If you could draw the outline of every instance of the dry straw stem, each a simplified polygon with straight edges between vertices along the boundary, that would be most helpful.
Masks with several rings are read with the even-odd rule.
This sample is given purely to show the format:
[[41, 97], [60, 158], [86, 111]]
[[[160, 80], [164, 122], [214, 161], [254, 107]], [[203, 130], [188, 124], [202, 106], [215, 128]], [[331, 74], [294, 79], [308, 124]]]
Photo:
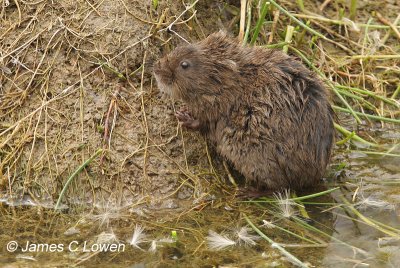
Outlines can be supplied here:
[[325, 9], [325, 8], [332, 0], [326, 0], [320, 5], [319, 10], [322, 11]]
[[382, 16], [379, 12], [376, 12], [376, 15], [381, 22], [389, 26], [395, 34], [398, 39], [400, 40], [400, 33], [398, 29], [397, 29], [395, 25], [396, 24], [397, 24], [396, 22], [400, 16], [400, 13], [396, 19], [395, 24], [394, 24], [393, 24], [388, 20]]
[[275, 31], [276, 33], [276, 29], [280, 14], [280, 11], [278, 10], [276, 10], [272, 13], [274, 13], [273, 22], [271, 28], [270, 36], [269, 36], [267, 44], [271, 44], [273, 42]]
[[[320, 21], [338, 25], [342, 25], [351, 26], [349, 27], [355, 26], [359, 28], [363, 28], [367, 27], [371, 29], [388, 29], [392, 27], [384, 25], [376, 24], [372, 24], [354, 23], [350, 21], [346, 20], [336, 20], [327, 18], [317, 14], [313, 14], [311, 13], [309, 14], [293, 14], [294, 17]], [[397, 29], [400, 29], [400, 26], [393, 26]]]
[[[119, 93], [120, 88], [118, 85], [118, 87], [112, 96], [109, 107], [104, 123], [104, 124], [103, 147], [104, 151], [111, 148], [111, 138], [116, 122], [117, 115], [118, 111], [118, 106], [117, 97]], [[102, 162], [104, 158], [104, 153], [101, 158], [101, 162]], [[111, 124], [110, 125], [110, 120], [111, 116], [112, 118]], [[112, 114], [113, 116], [110, 115]]]
[[[398, 14], [398, 15], [394, 21], [393, 24], [390, 24], [393, 31], [395, 32], [397, 31], [398, 33], [398, 28], [396, 28], [398, 24], [400, 21], [400, 14]], [[391, 34], [391, 32], [387, 32], [385, 36], [384, 36], [381, 41], [383, 46], [384, 45], [390, 36]]]
[[251, 3], [249, 2], [247, 2], [247, 13], [246, 30], [243, 39], [243, 44], [245, 44], [247, 43], [250, 32], [251, 27], [252, 11]]
[[144, 147], [145, 149], [143, 159], [143, 176], [147, 179], [148, 179], [147, 172], [148, 150], [149, 142], [149, 130], [146, 113], [145, 108], [145, 103], [143, 91], [144, 75], [145, 65], [147, 53], [147, 51], [145, 51], [143, 58], [141, 80], [140, 86], [140, 90], [142, 94], [140, 95], [141, 103], [141, 110], [143, 117], [143, 122], [145, 129], [146, 139]]
[[229, 170], [229, 168], [226, 162], [227, 161], [223, 161], [223, 163], [226, 173], [227, 171], [228, 178], [232, 185], [235, 186], [236, 189], [238, 189], [238, 186], [234, 179], [234, 178]]
[[239, 33], [238, 37], [239, 41], [243, 40], [244, 38], [245, 21], [246, 13], [247, 0], [241, 0], [240, 3], [241, 6], [240, 11], [240, 20], [239, 29]]
[[386, 59], [400, 59], [400, 54], [394, 54], [392, 55], [354, 55], [349, 57], [352, 59], [364, 59], [362, 60], [369, 59], [379, 60]]

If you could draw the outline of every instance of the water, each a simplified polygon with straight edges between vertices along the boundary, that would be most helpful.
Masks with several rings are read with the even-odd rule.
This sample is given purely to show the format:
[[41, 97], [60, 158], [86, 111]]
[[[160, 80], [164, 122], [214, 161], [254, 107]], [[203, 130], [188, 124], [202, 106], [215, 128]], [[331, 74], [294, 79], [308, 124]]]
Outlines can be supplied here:
[[[340, 189], [322, 197], [306, 200], [306, 208], [311, 219], [310, 225], [322, 231], [324, 235], [304, 229], [292, 220], [281, 218], [270, 204], [263, 206], [241, 202], [226, 194], [220, 194], [212, 200], [204, 200], [194, 207], [192, 202], [168, 209], [151, 209], [145, 204], [139, 206], [122, 208], [92, 208], [86, 205], [76, 205], [60, 212], [52, 210], [52, 203], [48, 201], [39, 202], [26, 195], [20, 200], [1, 199], [0, 237], [1, 253], [0, 262], [7, 267], [49, 267], [75, 265], [79, 267], [89, 267], [103, 264], [108, 266], [125, 267], [211, 267], [219, 265], [226, 267], [287, 267], [292, 266], [279, 250], [273, 249], [268, 242], [260, 238], [256, 240], [256, 245], [251, 246], [241, 243], [220, 251], [209, 250], [206, 240], [210, 229], [233, 239], [238, 229], [247, 225], [244, 214], [268, 236], [304, 263], [322, 267], [400, 267], [400, 205], [400, 191], [399, 160], [395, 157], [386, 157], [366, 154], [360, 149], [350, 151], [344, 147], [336, 150], [331, 170], [334, 178], [328, 180], [326, 189], [339, 185]], [[388, 131], [377, 134], [383, 152], [392, 147], [391, 154], [398, 154], [400, 150], [392, 145], [398, 138], [394, 132]], [[261, 226], [263, 219], [271, 221], [277, 226], [319, 242], [318, 245], [308, 243], [275, 228], [270, 229]], [[358, 204], [356, 208], [363, 216], [356, 216], [349, 210], [345, 211], [337, 205], [343, 203], [342, 195]], [[130, 245], [134, 231], [138, 224], [144, 228], [145, 238], [137, 247]], [[377, 229], [378, 222], [382, 223], [386, 233]], [[19, 245], [13, 253], [15, 244], [13, 240]]]

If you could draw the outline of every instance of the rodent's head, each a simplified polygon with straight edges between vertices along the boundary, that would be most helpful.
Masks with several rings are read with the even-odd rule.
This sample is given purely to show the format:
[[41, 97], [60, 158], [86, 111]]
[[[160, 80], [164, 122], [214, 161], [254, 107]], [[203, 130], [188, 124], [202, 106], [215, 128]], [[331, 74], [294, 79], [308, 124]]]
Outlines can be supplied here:
[[182, 90], [186, 88], [190, 88], [196, 79], [196, 77], [200, 71], [201, 65], [201, 61], [199, 60], [200, 54], [196, 52], [195, 46], [190, 45], [179, 47], [174, 50], [174, 51], [157, 61], [154, 66], [154, 72], [159, 88], [162, 92], [166, 93], [174, 98], [178, 99], [182, 98]]
[[154, 66], [154, 73], [160, 90], [170, 95], [174, 98], [186, 101], [198, 100], [203, 98], [208, 102], [212, 96], [220, 95], [223, 88], [232, 83], [232, 78], [236, 76], [234, 73], [237, 69], [237, 65], [230, 55], [230, 50], [238, 45], [234, 41], [230, 39], [223, 33], [219, 32], [211, 35], [198, 43], [181, 46], [159, 60]]

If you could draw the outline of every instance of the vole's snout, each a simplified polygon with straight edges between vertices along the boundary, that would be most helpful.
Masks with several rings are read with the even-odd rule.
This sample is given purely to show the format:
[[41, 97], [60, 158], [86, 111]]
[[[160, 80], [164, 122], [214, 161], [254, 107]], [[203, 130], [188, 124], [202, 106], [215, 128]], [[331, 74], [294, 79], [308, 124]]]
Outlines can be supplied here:
[[162, 78], [165, 79], [166, 75], [167, 77], [165, 70], [166, 70], [165, 65], [162, 64], [160, 59], [153, 64], [153, 73], [157, 79], [158, 80]]
[[159, 59], [158, 61], [154, 63], [153, 68], [153, 72], [158, 82], [162, 82], [166, 84], [171, 84], [172, 82], [172, 77], [173, 75], [171, 70], [168, 64], [168, 59], [164, 57], [164, 58]]
[[147, 68], [147, 66], [153, 69], [156, 61], [154, 58], [149, 58], [145, 60], [144, 64]]
[[160, 92], [165, 93], [168, 95], [172, 95], [171, 94], [172, 74], [165, 58], [162, 58], [158, 60], [153, 64], [153, 72], [157, 82]]
[[158, 60], [153, 64], [153, 69], [156, 74], [163, 75], [167, 75], [168, 72], [169, 74], [168, 60], [166, 58], [162, 58]]
[[160, 60], [156, 60], [158, 61], [154, 62], [152, 68], [153, 66], [153, 71], [155, 74], [159, 72], [161, 69], [161, 65]]

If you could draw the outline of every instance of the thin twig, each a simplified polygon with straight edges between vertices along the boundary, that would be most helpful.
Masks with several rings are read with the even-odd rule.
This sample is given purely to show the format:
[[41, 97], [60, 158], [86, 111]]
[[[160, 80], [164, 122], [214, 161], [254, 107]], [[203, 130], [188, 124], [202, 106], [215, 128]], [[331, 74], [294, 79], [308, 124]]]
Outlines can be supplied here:
[[[379, 12], [376, 12], [376, 15], [381, 22], [389, 26], [395, 34], [400, 41], [400, 33], [398, 29], [396, 28], [395, 24], [393, 24], [388, 20], [382, 16]], [[400, 15], [399, 13], [398, 18]]]

